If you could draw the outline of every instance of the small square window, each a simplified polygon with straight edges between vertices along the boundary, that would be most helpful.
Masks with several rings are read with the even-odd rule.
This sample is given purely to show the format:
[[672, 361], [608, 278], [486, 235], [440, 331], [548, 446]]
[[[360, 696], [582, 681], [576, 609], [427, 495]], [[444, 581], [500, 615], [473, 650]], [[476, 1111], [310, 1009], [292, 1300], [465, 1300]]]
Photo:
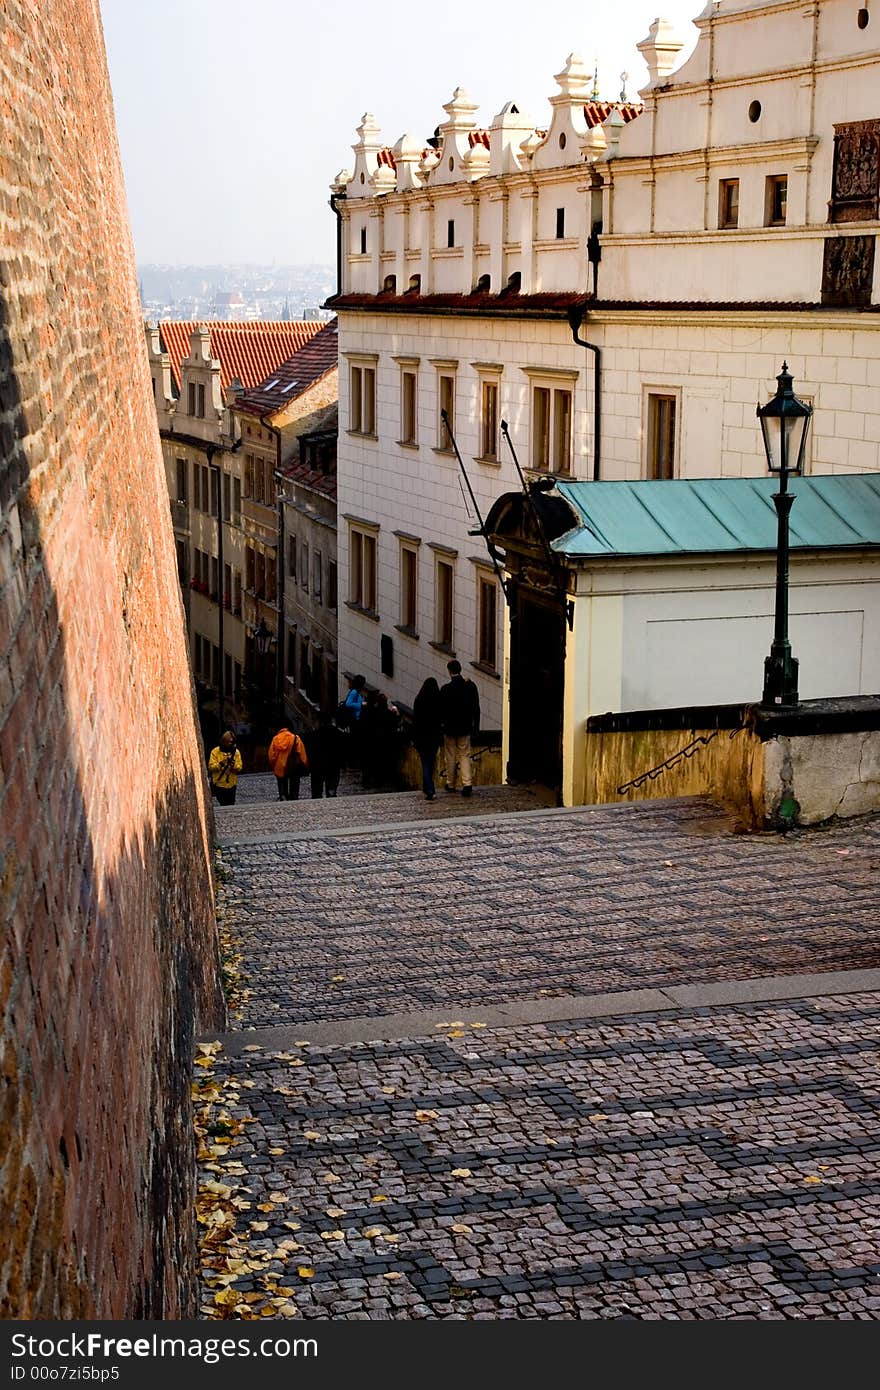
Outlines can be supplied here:
[[739, 179], [720, 180], [719, 189], [719, 228], [736, 228], [738, 224], [739, 196]]

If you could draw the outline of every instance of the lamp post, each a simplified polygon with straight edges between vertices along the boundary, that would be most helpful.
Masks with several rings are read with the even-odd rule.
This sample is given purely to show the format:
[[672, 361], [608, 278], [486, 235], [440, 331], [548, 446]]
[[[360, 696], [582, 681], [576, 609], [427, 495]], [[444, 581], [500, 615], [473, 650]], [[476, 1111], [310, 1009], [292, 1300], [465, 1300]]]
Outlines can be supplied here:
[[771, 473], [779, 475], [779, 491], [773, 495], [778, 525], [775, 620], [774, 635], [769, 655], [765, 660], [762, 705], [774, 707], [798, 705], [798, 660], [792, 656], [788, 630], [789, 542], [789, 514], [795, 498], [788, 490], [788, 474], [801, 474], [808, 428], [813, 408], [797, 398], [792, 390], [793, 379], [785, 362], [779, 375], [776, 395], [766, 405], [757, 407], [768, 465]]

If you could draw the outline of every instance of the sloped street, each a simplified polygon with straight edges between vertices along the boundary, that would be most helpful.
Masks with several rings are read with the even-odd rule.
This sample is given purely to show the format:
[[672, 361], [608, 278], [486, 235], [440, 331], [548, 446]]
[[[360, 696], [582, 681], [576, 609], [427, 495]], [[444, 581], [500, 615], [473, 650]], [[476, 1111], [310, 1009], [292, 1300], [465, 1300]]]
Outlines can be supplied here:
[[474, 797], [464, 818], [407, 795], [274, 807], [242, 804], [221, 816], [222, 913], [239, 1009], [234, 1032], [202, 1044], [197, 1098], [203, 1168], [204, 1315], [376, 1318], [876, 1317], [880, 1308], [880, 1183], [876, 1178], [880, 993], [880, 821], [787, 836], [735, 836], [710, 804], [684, 801], [558, 812], [495, 790]]

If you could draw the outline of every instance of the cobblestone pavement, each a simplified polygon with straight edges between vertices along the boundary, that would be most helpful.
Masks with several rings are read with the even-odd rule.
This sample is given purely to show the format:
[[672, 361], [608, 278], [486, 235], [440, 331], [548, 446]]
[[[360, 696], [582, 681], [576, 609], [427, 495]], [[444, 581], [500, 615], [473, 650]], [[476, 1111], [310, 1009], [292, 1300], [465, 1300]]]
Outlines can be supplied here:
[[215, 1235], [205, 1254], [204, 1315], [364, 1319], [626, 1318], [683, 1319], [877, 1318], [880, 1307], [880, 1140], [878, 1074], [880, 994], [674, 1012], [632, 1018], [480, 1031], [448, 1024], [433, 1037], [320, 1049], [303, 1045], [285, 1052], [206, 1057], [202, 1094], [222, 1097], [218, 1140], [207, 1154], [203, 1202], [213, 1203]]
[[[386, 797], [357, 798], [362, 829], [331, 821], [259, 843], [226, 843], [221, 854], [221, 909], [243, 1003], [236, 1033], [199, 1045], [196, 1087], [205, 1317], [373, 1319], [863, 1319], [880, 1317], [880, 996], [873, 978], [828, 973], [880, 966], [880, 818], [787, 837], [731, 835], [723, 817], [704, 802], [685, 802], [383, 825]], [[730, 1003], [745, 987], [710, 983], [805, 973], [814, 981], [763, 980], [768, 1002]], [[650, 987], [695, 987], [666, 1008], [626, 992]], [[564, 995], [559, 1010], [611, 1006], [610, 1016], [547, 1021]], [[383, 1040], [380, 1015], [419, 1014]], [[254, 1029], [293, 1024], [288, 1042]], [[488, 1010], [509, 1000], [509, 1022]], [[322, 1020], [311, 1043], [300, 1034]]]
[[549, 794], [542, 789], [494, 786], [475, 788], [470, 799], [440, 791], [434, 801], [428, 803], [419, 791], [367, 793], [353, 779], [348, 787], [341, 784], [338, 798], [311, 800], [304, 782], [301, 799], [294, 802], [279, 802], [274, 777], [255, 774], [250, 779], [261, 784], [257, 789], [246, 785], [234, 808], [214, 808], [220, 843], [262, 842], [276, 837], [322, 830], [362, 829], [366, 826], [423, 821], [427, 823], [457, 818], [539, 809], [549, 804]]
[[[474, 820], [282, 841], [224, 846], [221, 909], [235, 935], [245, 974], [254, 985], [239, 1021], [249, 1027], [471, 1006], [567, 994], [585, 994], [676, 984], [880, 966], [880, 914], [877, 907], [880, 819], [786, 837], [710, 834], [725, 822], [704, 802], [680, 802]], [[374, 827], [384, 798], [359, 798], [363, 818]]]

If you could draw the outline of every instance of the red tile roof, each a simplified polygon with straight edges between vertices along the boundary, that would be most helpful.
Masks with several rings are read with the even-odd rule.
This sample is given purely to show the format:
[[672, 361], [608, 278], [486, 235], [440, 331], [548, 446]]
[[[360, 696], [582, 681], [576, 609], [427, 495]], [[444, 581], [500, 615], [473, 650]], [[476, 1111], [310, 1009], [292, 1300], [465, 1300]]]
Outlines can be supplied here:
[[591, 129], [605, 121], [614, 109], [619, 112], [626, 124], [640, 115], [644, 109], [641, 104], [614, 102], [592, 101], [585, 104], [584, 113], [587, 124]]
[[335, 367], [338, 362], [337, 320], [333, 319], [288, 358], [270, 370], [269, 374], [256, 386], [236, 400], [236, 409], [255, 415], [266, 415], [282, 409]]
[[213, 357], [221, 362], [221, 385], [224, 393], [236, 376], [246, 388], [253, 387], [268, 377], [274, 367], [288, 358], [325, 327], [325, 323], [310, 321], [260, 321], [243, 323], [219, 321], [180, 321], [166, 320], [159, 323], [162, 348], [169, 353], [175, 388], [180, 391], [180, 363], [190, 355], [190, 339], [193, 329], [198, 326], [207, 328], [210, 333], [210, 350]]
[[487, 148], [490, 148], [490, 137], [488, 129], [476, 128], [469, 132], [469, 144], [472, 148], [478, 144], [480, 144]]
[[303, 485], [332, 499], [337, 497], [337, 480], [335, 474], [327, 474], [312, 468], [307, 464], [296, 462], [288, 465], [282, 469], [284, 477], [297, 484]]

